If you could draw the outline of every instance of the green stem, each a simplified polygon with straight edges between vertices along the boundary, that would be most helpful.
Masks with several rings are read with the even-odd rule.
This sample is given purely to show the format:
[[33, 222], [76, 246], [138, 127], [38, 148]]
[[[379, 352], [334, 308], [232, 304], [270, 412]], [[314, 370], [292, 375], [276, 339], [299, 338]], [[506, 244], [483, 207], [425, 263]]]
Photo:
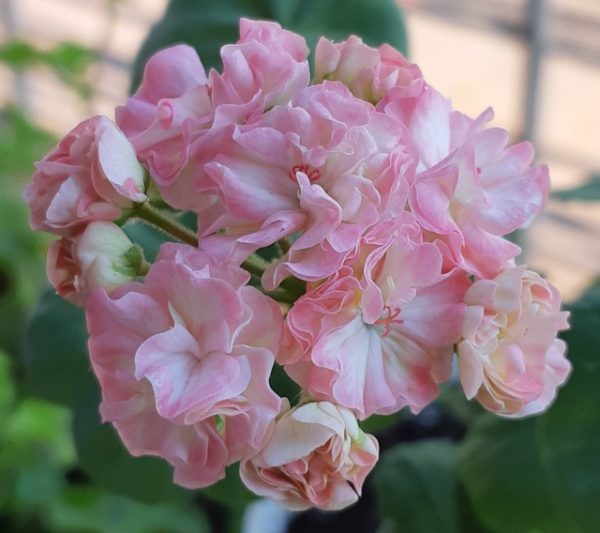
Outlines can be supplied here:
[[[195, 233], [147, 203], [138, 204], [133, 211], [132, 215], [161, 230], [181, 241], [196, 247], [198, 246], [198, 237]], [[295, 278], [288, 278], [281, 283], [280, 289], [277, 289], [272, 293], [275, 300], [285, 303], [292, 303], [302, 295], [306, 290], [304, 282]], [[244, 261], [241, 266], [250, 273], [260, 278], [268, 267], [269, 263], [257, 254], [253, 254]]]
[[281, 238], [278, 242], [279, 247], [283, 255], [287, 253], [289, 251], [290, 245], [289, 241], [285, 238]]
[[193, 246], [198, 246], [198, 238], [195, 233], [172, 219], [153, 207], [148, 203], [144, 203], [136, 206], [133, 215], [155, 227], [162, 230], [179, 240]]
[[245, 270], [252, 274], [256, 276], [260, 279], [262, 275], [268, 266], [270, 264], [262, 258], [256, 254], [253, 254], [246, 259], [241, 265]]

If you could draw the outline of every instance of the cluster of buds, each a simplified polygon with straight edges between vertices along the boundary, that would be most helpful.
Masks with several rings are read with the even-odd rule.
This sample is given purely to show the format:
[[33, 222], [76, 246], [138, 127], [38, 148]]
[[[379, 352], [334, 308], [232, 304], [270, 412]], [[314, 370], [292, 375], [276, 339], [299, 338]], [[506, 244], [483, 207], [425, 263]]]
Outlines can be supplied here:
[[[91, 363], [102, 388], [101, 417], [112, 423], [132, 455], [158, 455], [173, 465], [175, 482], [189, 488], [206, 487], [224, 477], [226, 466], [240, 461], [240, 477], [251, 490], [295, 508], [339, 509], [357, 501], [364, 479], [378, 461], [378, 441], [361, 430], [358, 423], [374, 414], [389, 415], [407, 407], [416, 414], [437, 397], [440, 384], [450, 379], [454, 363], [465, 395], [504, 417], [520, 417], [545, 410], [570, 372], [564, 343], [555, 337], [568, 325], [555, 287], [514, 260], [521, 250], [505, 236], [528, 225], [543, 206], [550, 188], [547, 167], [532, 165], [533, 151], [528, 142], [509, 146], [507, 131], [486, 126], [492, 115], [489, 109], [473, 120], [452, 108], [447, 100], [424, 80], [419, 68], [390, 46], [373, 49], [354, 36], [339, 44], [323, 38], [316, 45], [312, 82], [305, 39], [272, 22], [241, 19], [239, 42], [221, 48], [223, 70], [206, 73], [194, 49], [181, 44], [161, 51], [149, 59], [139, 90], [116, 110], [116, 123], [98, 116], [81, 123], [39, 164], [25, 195], [31, 208], [31, 227], [58, 235], [48, 255], [48, 277], [59, 294], [86, 309]], [[142, 219], [170, 233], [179, 242], [164, 243], [152, 266], [120, 228], [130, 219]], [[276, 363], [303, 389], [296, 406], [277, 396], [268, 382]], [[170, 215], [190, 211], [197, 216], [197, 234], [176, 223]], [[261, 259], [267, 247], [273, 260]]]

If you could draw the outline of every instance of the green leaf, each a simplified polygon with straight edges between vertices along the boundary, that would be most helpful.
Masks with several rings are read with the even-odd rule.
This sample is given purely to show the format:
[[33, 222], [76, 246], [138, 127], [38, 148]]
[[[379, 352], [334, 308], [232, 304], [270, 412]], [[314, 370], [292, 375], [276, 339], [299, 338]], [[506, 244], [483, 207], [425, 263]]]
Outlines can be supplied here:
[[21, 40], [12, 40], [5, 43], [0, 46], [0, 62], [3, 62], [12, 68], [21, 69], [25, 67], [30, 66], [43, 60], [43, 53], [38, 50], [29, 43]]
[[72, 487], [66, 489], [53, 500], [49, 510], [49, 520], [55, 531], [84, 531], [92, 533], [146, 533], [150, 532], [187, 533], [207, 533], [211, 530], [206, 519], [200, 511], [187, 506], [162, 503], [149, 505], [90, 487]]
[[454, 445], [445, 441], [433, 440], [410, 444], [402, 444], [394, 447], [385, 453], [378, 464], [374, 474], [386, 531], [392, 531], [418, 533], [428, 533], [436, 531], [451, 533], [461, 531], [459, 527], [458, 492], [454, 472], [456, 449]]
[[21, 70], [41, 65], [49, 67], [67, 84], [79, 92], [82, 97], [87, 98], [91, 93], [91, 86], [81, 78], [85, 71], [97, 56], [95, 52], [76, 43], [61, 43], [49, 50], [38, 49], [28, 42], [19, 40], [11, 40], [0, 46], [0, 61], [15, 69]]
[[596, 202], [600, 201], [600, 174], [593, 174], [586, 183], [574, 188], [554, 191], [551, 195], [556, 199], [564, 201], [569, 201]]
[[[543, 463], [546, 468], [551, 492], [564, 512], [581, 531], [596, 532], [600, 523], [600, 508], [597, 501], [600, 494], [600, 454], [597, 449], [600, 438], [600, 347], [600, 286], [599, 284], [571, 307], [571, 329], [562, 335], [568, 346], [568, 356], [573, 365], [573, 372], [565, 388], [559, 392], [557, 400], [551, 408], [539, 421], [538, 434]], [[577, 530], [571, 526], [570, 531]]]
[[479, 418], [472, 427], [460, 451], [458, 466], [459, 476], [464, 485], [474, 512], [484, 526], [497, 533], [531, 532], [560, 533], [571, 530], [566, 526], [548, 489], [547, 481], [539, 454], [536, 438], [536, 418], [510, 422], [488, 414]]
[[96, 386], [87, 353], [87, 333], [83, 311], [62, 299], [51, 290], [47, 290], [40, 299], [27, 325], [24, 350], [29, 381], [34, 391], [44, 399], [67, 406], [74, 406]]
[[44, 277], [44, 257], [47, 239], [42, 235], [31, 231], [28, 225], [28, 213], [27, 208], [21, 197], [25, 179], [29, 177], [33, 170], [32, 161], [37, 158], [54, 144], [54, 138], [33, 126], [15, 107], [0, 110], [0, 183], [3, 193], [0, 199], [0, 348], [15, 353], [19, 352], [26, 312], [39, 296]]
[[234, 507], [239, 509], [243, 509], [249, 503], [256, 499], [256, 496], [245, 487], [240, 479], [238, 471], [238, 464], [230, 465], [226, 470], [226, 477], [215, 484], [211, 486], [201, 490], [204, 495], [228, 507]]
[[193, 496], [192, 492], [173, 484], [173, 468], [163, 460], [153, 457], [134, 457], [125, 449], [113, 427], [109, 424], [101, 423], [98, 410], [99, 402], [99, 394], [90, 396], [79, 403], [74, 411], [73, 430], [77, 452], [81, 466], [95, 484], [108, 489], [116, 494], [127, 496], [146, 503], [155, 503], [169, 501], [187, 501]]
[[345, 0], [342, 6], [338, 0], [235, 0], [223, 0], [216, 2], [209, 0], [171, 0], [163, 18], [153, 29], [144, 43], [136, 61], [132, 86], [134, 89], [139, 84], [145, 63], [154, 52], [170, 45], [183, 42], [190, 44], [197, 50], [205, 67], [221, 68], [219, 51], [224, 44], [236, 42], [239, 36], [238, 23], [240, 17], [277, 20], [287, 29], [300, 33], [307, 38], [311, 50], [321, 35], [340, 41], [352, 33], [358, 35], [373, 46], [387, 42], [405, 53], [407, 43], [404, 22], [401, 12], [393, 0]]

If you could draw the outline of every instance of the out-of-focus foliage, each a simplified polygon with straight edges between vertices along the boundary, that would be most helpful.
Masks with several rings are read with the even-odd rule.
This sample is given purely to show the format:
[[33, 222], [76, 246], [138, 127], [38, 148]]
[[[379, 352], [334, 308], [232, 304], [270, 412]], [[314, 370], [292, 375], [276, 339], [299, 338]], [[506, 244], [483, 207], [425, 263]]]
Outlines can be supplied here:
[[198, 51], [205, 68], [221, 68], [219, 52], [222, 44], [234, 42], [238, 39], [239, 18], [270, 19], [280, 22], [285, 28], [301, 34], [307, 39], [309, 46], [312, 50], [319, 36], [323, 35], [331, 39], [342, 40], [351, 34], [359, 35], [368, 44], [375, 46], [387, 42], [406, 54], [407, 44], [406, 32], [402, 14], [393, 0], [346, 0], [342, 3], [338, 0], [221, 0], [217, 2], [210, 0], [171, 0], [164, 17], [152, 30], [141, 50], [134, 67], [133, 88], [139, 83], [147, 59], [157, 50], [176, 43], [184, 42], [190, 44]]
[[0, 61], [15, 69], [20, 70], [41, 65], [51, 68], [65, 83], [74, 89], [84, 98], [89, 98], [93, 92], [93, 88], [82, 76], [95, 58], [95, 52], [89, 49], [74, 43], [62, 43], [48, 50], [39, 49], [27, 42], [20, 40], [12, 40], [0, 46]]
[[376, 472], [375, 481], [379, 494], [381, 509], [390, 529], [415, 533], [426, 533], [436, 531], [443, 531], [449, 533], [457, 533], [462, 530], [459, 526], [458, 485], [454, 472], [456, 453], [456, 446], [446, 441], [438, 440], [427, 441], [396, 446], [391, 449], [382, 456]]
[[574, 188], [555, 191], [552, 196], [559, 200], [564, 201], [598, 202], [600, 201], [600, 173], [596, 173], [591, 175], [585, 183], [579, 186]]
[[17, 108], [10, 107], [0, 111], [0, 184], [3, 192], [0, 198], [0, 349], [15, 351], [19, 345], [26, 311], [38, 296], [43, 278], [43, 254], [47, 238], [30, 230], [27, 223], [28, 211], [21, 198], [25, 178], [30, 175], [33, 169], [33, 161], [40, 158], [55, 142], [54, 138], [31, 124]]

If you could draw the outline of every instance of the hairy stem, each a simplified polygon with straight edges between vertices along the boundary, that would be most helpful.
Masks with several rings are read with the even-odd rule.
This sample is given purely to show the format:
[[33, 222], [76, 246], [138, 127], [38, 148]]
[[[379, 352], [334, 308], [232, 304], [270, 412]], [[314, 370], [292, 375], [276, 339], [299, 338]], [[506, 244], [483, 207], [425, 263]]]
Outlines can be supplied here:
[[198, 246], [198, 238], [195, 233], [153, 207], [148, 203], [144, 203], [136, 206], [133, 214], [134, 216], [174, 237], [180, 241], [194, 246]]

